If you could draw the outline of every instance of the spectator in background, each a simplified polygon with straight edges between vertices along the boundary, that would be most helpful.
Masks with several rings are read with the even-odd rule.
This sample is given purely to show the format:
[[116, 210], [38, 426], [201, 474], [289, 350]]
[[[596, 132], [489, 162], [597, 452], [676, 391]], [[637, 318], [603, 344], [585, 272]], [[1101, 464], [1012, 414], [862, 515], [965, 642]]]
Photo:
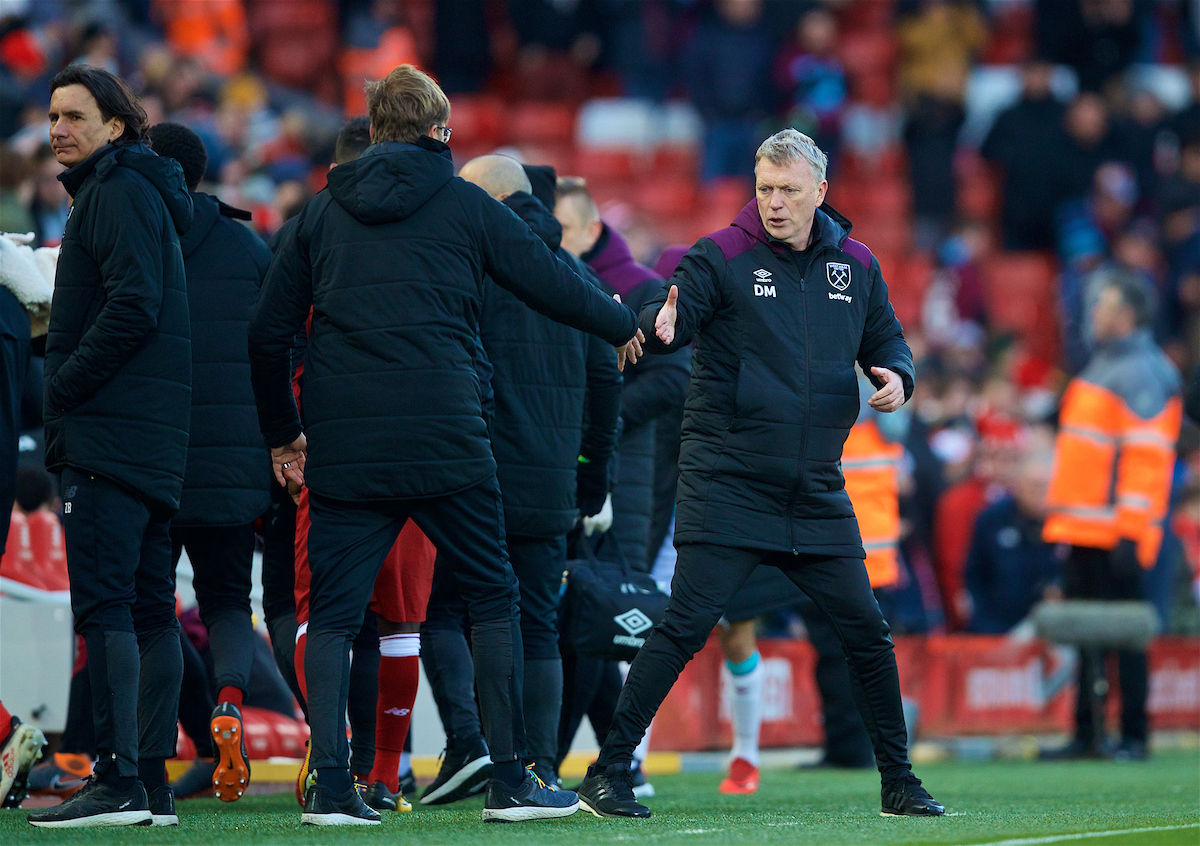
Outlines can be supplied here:
[[43, 246], [56, 245], [60, 241], [70, 209], [70, 197], [57, 177], [65, 169], [57, 160], [49, 144], [38, 145], [32, 160], [33, 196], [30, 204], [35, 244]]
[[1046, 494], [1049, 485], [1053, 454], [1047, 445], [1026, 447], [1016, 470], [1011, 494], [986, 507], [977, 518], [966, 563], [964, 578], [970, 601], [967, 631], [976, 634], [1005, 634], [1026, 617], [1039, 600], [1062, 596], [1059, 581], [1061, 565], [1055, 547], [1042, 539]]
[[785, 123], [812, 137], [821, 149], [827, 152], [830, 160], [830, 169], [834, 172], [840, 143], [842, 114], [849, 93], [844, 68], [835, 51], [838, 39], [837, 21], [828, 9], [818, 7], [805, 13], [797, 25], [793, 41], [781, 52], [776, 62], [774, 74], [776, 85], [786, 99]]
[[177, 55], [198, 59], [207, 71], [224, 76], [240, 72], [245, 66], [250, 43], [244, 0], [207, 0], [200, 2], [193, 0], [152, 0], [151, 14], [163, 28], [168, 43]]
[[751, 177], [750, 167], [760, 136], [759, 123], [768, 116], [772, 102], [771, 77], [772, 34], [765, 22], [763, 0], [715, 0], [713, 9], [705, 11], [683, 57], [685, 79], [690, 96], [705, 122], [701, 178], [707, 182], [723, 177]]
[[1103, 89], [1108, 81], [1126, 68], [1132, 62], [1141, 40], [1142, 18], [1149, 5], [1130, 0], [1035, 0], [1035, 38], [1037, 55], [1049, 61], [1068, 65], [1075, 69], [1082, 90], [1095, 92]]
[[1173, 263], [1186, 242], [1200, 231], [1200, 130], [1194, 135], [1186, 136], [1181, 140], [1178, 171], [1163, 182], [1158, 199], [1160, 209], [1164, 247], [1168, 260]]
[[1049, 249], [1054, 246], [1054, 215], [1060, 196], [1055, 180], [1047, 177], [1047, 159], [1049, 152], [1062, 144], [1062, 121], [1065, 109], [1052, 95], [1050, 85], [1053, 66], [1044, 61], [1029, 61], [1022, 67], [1022, 95], [1018, 103], [1000, 113], [980, 149], [983, 157], [1001, 168], [1003, 179], [1003, 196], [1001, 219], [1004, 248], [1012, 250]]
[[[1048, 516], [1042, 533], [1046, 542], [1072, 545], [1064, 566], [1064, 594], [1070, 598], [1105, 600], [1145, 600], [1144, 572], [1155, 564], [1160, 550], [1182, 413], [1179, 373], [1152, 340], [1148, 327], [1153, 319], [1153, 301], [1142, 280], [1128, 271], [1111, 270], [1104, 279], [1090, 319], [1098, 347], [1084, 371], [1070, 382], [1062, 400], [1053, 474], [1048, 496]], [[1114, 753], [1118, 758], [1142, 760], [1148, 757], [1146, 704], [1148, 680], [1145, 652], [1118, 652], [1122, 710], [1121, 740]], [[1093, 725], [1089, 696], [1077, 697], [1075, 735], [1067, 746], [1043, 753], [1048, 759], [1090, 757], [1096, 740], [1104, 740], [1105, 727]], [[1079, 662], [1079, 690], [1091, 690], [1090, 661]]]
[[1105, 161], [1124, 161], [1127, 157], [1112, 129], [1108, 107], [1098, 94], [1085, 92], [1079, 95], [1067, 108], [1063, 123], [1067, 142], [1059, 140], [1054, 148], [1054, 156], [1050, 162], [1053, 169], [1053, 178], [1059, 181], [1058, 203], [1084, 198], [1092, 188], [1095, 172]]
[[26, 233], [32, 231], [34, 222], [20, 194], [22, 187], [26, 180], [27, 160], [7, 146], [0, 146], [0, 232]]
[[191, 424], [183, 492], [170, 530], [175, 563], [185, 547], [192, 565], [199, 612], [210, 638], [218, 691], [210, 722], [218, 758], [211, 783], [219, 799], [236, 802], [250, 785], [250, 773], [241, 712], [249, 685], [255, 644], [250, 602], [255, 541], [254, 522], [269, 508], [270, 462], [258, 429], [245, 338], [250, 316], [271, 260], [271, 251], [244, 223], [251, 215], [197, 190], [207, 168], [207, 155], [199, 135], [182, 125], [167, 123], [151, 127], [150, 138], [156, 153], [181, 163], [194, 208], [193, 223], [180, 240], [186, 274], [192, 343]]

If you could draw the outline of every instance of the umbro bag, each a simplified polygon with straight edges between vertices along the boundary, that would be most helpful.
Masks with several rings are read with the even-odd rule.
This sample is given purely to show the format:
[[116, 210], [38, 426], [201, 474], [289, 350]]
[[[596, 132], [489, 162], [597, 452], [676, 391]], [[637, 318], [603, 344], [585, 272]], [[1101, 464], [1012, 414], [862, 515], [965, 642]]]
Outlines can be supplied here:
[[[578, 653], [607, 660], [632, 661], [654, 625], [661, 621], [668, 599], [648, 573], [634, 571], [617, 551], [618, 562], [598, 558], [589, 538], [580, 537], [575, 547], [584, 558], [568, 562], [565, 594], [560, 611], [562, 635]], [[615, 539], [606, 534], [601, 543], [615, 545]]]

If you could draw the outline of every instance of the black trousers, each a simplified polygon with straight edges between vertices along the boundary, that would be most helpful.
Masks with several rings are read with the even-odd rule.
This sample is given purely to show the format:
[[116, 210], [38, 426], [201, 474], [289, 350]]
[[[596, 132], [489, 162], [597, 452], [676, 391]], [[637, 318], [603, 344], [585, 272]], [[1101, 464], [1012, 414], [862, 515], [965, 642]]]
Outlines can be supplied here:
[[598, 760], [598, 765], [628, 764], [649, 723], [687, 662], [702, 648], [729, 600], [759, 564], [778, 566], [809, 597], [820, 614], [830, 623], [845, 651], [855, 686], [857, 704], [871, 737], [878, 768], [885, 781], [895, 780], [911, 769], [907, 751], [907, 738], [892, 639], [869, 583], [864, 563], [861, 559], [833, 558], [732, 548], [706, 544], [681, 544], [670, 600], [662, 621], [654, 629], [632, 665]]
[[272, 504], [264, 516], [263, 531], [264, 546], [262, 569], [263, 610], [277, 667], [299, 705], [307, 715], [307, 704], [299, 688], [295, 671], [294, 657], [297, 626], [295, 599], [295, 563], [294, 550], [297, 506], [284, 487], [272, 483], [271, 492]]
[[176, 728], [182, 672], [182, 660], [174, 599], [175, 582], [169, 533], [170, 515], [154, 508], [124, 486], [78, 468], [68, 467], [62, 472], [60, 487], [64, 503], [64, 533], [75, 627], [87, 645], [98, 762], [114, 761], [119, 776], [137, 777], [139, 758], [169, 758], [175, 754]]
[[[520, 588], [520, 618], [524, 664], [523, 696], [529, 761], [553, 768], [558, 750], [559, 715], [563, 693], [563, 670], [558, 641], [557, 616], [566, 557], [566, 537], [540, 538], [511, 535], [507, 539], [510, 562]], [[450, 747], [458, 749], [477, 738], [480, 726], [474, 695], [466, 695], [471, 688], [472, 670], [465, 634], [467, 607], [449, 567], [437, 567], [422, 634], [422, 655]]]
[[494, 476], [464, 491], [428, 499], [362, 503], [342, 502], [311, 493], [308, 549], [311, 568], [310, 616], [306, 652], [313, 769], [348, 767], [348, 748], [344, 722], [349, 690], [349, 655], [351, 641], [360, 629], [377, 574], [404, 524], [411, 517], [439, 550], [443, 566], [450, 568], [470, 614], [472, 643], [484, 732], [494, 761], [501, 763], [521, 760], [526, 752], [521, 685], [523, 674], [518, 585], [508, 560], [500, 491]]
[[[1110, 551], [1086, 547], [1072, 547], [1064, 566], [1064, 594], [1068, 598], [1108, 600], [1145, 600], [1144, 571], [1139, 567], [1129, 570], [1119, 570], [1113, 567]], [[1121, 731], [1123, 739], [1146, 742], [1148, 733], [1146, 706], [1148, 691], [1148, 674], [1147, 657], [1145, 651], [1116, 651], [1121, 701]], [[1092, 689], [1093, 680], [1091, 662], [1085, 659], [1079, 662], [1079, 693], [1076, 704], [1076, 737], [1084, 743], [1091, 743], [1097, 731], [1104, 732], [1106, 728], [1094, 726], [1089, 696], [1084, 692]]]
[[818, 656], [814, 675], [822, 702], [824, 733], [824, 761], [835, 766], [852, 768], [872, 766], [874, 754], [870, 737], [857, 707], [850, 668], [836, 630], [808, 597], [804, 596], [796, 606], [805, 623], [810, 641]]
[[203, 526], [171, 527], [172, 563], [176, 565], [185, 547], [194, 571], [194, 585], [200, 616], [209, 634], [217, 687], [235, 687], [244, 693], [248, 691], [254, 656], [254, 633], [250, 601], [252, 564], [255, 542], [253, 522], [235, 526]]

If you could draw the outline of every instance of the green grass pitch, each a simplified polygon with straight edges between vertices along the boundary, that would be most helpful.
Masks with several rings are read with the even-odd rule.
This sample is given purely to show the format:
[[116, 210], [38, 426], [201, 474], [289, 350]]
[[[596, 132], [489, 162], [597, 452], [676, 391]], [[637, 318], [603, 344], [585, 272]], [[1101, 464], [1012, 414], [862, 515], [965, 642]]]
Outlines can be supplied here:
[[[687, 844], [772, 843], [821, 844], [968, 844], [1004, 842], [1011, 845], [1084, 842], [1097, 845], [1200, 846], [1200, 752], [1164, 752], [1148, 763], [1040, 763], [1016, 761], [926, 764], [917, 769], [932, 794], [946, 804], [949, 814], [941, 819], [880, 818], [878, 777], [873, 773], [765, 770], [761, 791], [751, 798], [718, 795], [719, 773], [691, 773], [653, 778], [659, 796], [649, 801], [654, 813], [649, 821], [599, 820], [583, 811], [566, 820], [513, 824], [484, 824], [480, 819], [481, 799], [440, 808], [418, 808], [411, 814], [386, 814], [382, 826], [357, 828], [300, 827], [298, 808], [291, 793], [248, 797], [230, 806], [208, 798], [179, 803], [180, 828], [95, 829], [82, 831], [34, 829], [25, 822], [25, 811], [0, 811], [0, 844], [32, 843], [247, 844], [347, 843], [364, 844], [570, 844]], [[1099, 835], [1138, 829], [1153, 831]]]

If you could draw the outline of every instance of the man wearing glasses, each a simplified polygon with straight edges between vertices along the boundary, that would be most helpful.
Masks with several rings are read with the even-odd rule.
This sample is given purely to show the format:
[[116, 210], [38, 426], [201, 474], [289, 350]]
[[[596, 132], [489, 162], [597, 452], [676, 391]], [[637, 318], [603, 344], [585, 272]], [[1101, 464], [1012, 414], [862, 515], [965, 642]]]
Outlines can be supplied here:
[[[482, 721], [495, 768], [485, 796], [484, 819], [512, 821], [568, 816], [579, 807], [574, 792], [546, 790], [523, 766], [522, 653], [517, 583], [508, 559], [496, 465], [481, 410], [474, 356], [485, 274], [546, 316], [604, 338], [633, 362], [641, 352], [635, 316], [561, 263], [521, 219], [476, 187], [455, 177], [448, 146], [450, 104], [434, 80], [408, 64], [367, 87], [373, 144], [362, 156], [331, 171], [328, 188], [304, 209], [291, 236], [281, 245], [266, 280], [249, 332], [252, 373], [262, 427], [280, 485], [288, 479], [309, 486], [311, 524], [308, 542], [311, 577], [306, 673], [315, 783], [307, 792], [302, 822], [321, 825], [371, 825], [381, 820], [353, 788], [345, 730], [350, 643], [359, 629], [380, 565], [410, 516], [433, 542], [468, 605]], [[312, 323], [305, 355], [304, 426], [297, 413], [290, 383], [290, 349], [312, 308]]]

